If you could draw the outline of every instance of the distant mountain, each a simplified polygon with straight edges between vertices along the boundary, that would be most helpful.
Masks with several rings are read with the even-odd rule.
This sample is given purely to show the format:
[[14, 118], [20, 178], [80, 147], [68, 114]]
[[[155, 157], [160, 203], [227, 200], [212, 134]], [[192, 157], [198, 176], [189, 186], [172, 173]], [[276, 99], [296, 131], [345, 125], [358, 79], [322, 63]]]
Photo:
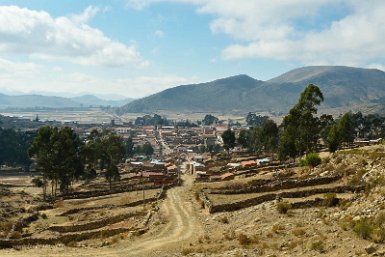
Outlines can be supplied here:
[[72, 100], [85, 106], [107, 106], [116, 107], [124, 105], [132, 101], [134, 99], [128, 98], [121, 100], [110, 100], [102, 99], [96, 96], [92, 95], [83, 95], [81, 96], [69, 98]]
[[86, 95], [77, 97], [69, 98], [53, 96], [33, 95], [8, 95], [0, 93], [0, 109], [15, 108], [33, 108], [40, 107], [51, 108], [55, 108], [82, 107], [80, 106], [87, 107], [93, 106], [95, 107], [104, 106], [108, 106], [115, 107], [123, 105], [129, 103], [133, 99], [119, 100], [120, 101], [104, 100], [92, 95]]
[[384, 104], [385, 94], [385, 73], [379, 70], [346, 67], [342, 66], [311, 66], [293, 70], [275, 78], [267, 81], [256, 80], [246, 75], [240, 75], [200, 84], [184, 85], [168, 89], [158, 93], [132, 102], [118, 109], [118, 113], [135, 112], [159, 112], [163, 111], [184, 112], [243, 112], [254, 111], [286, 113], [298, 100], [300, 93], [310, 83], [316, 84], [324, 94], [325, 101], [320, 108], [340, 108]]

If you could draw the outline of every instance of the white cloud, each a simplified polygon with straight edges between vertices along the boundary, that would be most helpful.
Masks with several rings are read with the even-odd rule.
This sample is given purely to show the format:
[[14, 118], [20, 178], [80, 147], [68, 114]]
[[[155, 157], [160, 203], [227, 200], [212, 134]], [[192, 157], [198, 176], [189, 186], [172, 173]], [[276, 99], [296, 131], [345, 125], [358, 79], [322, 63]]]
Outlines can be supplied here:
[[160, 30], [156, 30], [154, 33], [155, 36], [159, 38], [165, 37], [163, 36], [165, 35], [164, 31]]
[[43, 92], [54, 95], [82, 94], [87, 93], [108, 95], [113, 94], [136, 98], [143, 97], [158, 92], [173, 86], [177, 86], [183, 84], [188, 84], [197, 82], [197, 77], [185, 77], [173, 75], [131, 76], [133, 77], [123, 76], [119, 78], [111, 78], [107, 75], [90, 73], [81, 71], [77, 72], [68, 71], [60, 67], [52, 67], [51, 73], [46, 69], [33, 63], [25, 63], [15, 62], [0, 58], [0, 92], [6, 92], [15, 91], [23, 93]]
[[16, 76], [23, 76], [32, 75], [37, 73], [39, 69], [37, 64], [31, 63], [22, 63], [12, 62], [12, 61], [0, 58], [0, 75], [9, 77]]
[[103, 32], [88, 25], [87, 22], [101, 10], [91, 6], [84, 10], [82, 14], [69, 17], [53, 17], [48, 13], [44, 11], [37, 11], [15, 6], [0, 6], [0, 52], [23, 54], [36, 58], [40, 58], [48, 60], [60, 60], [85, 65], [93, 65], [120, 66], [129, 64], [142, 65], [146, 63], [136, 48], [135, 44], [127, 45], [104, 36]]
[[189, 84], [197, 82], [197, 78], [193, 77], [189, 78], [179, 76], [169, 75], [163, 76], [141, 76], [132, 78], [120, 79], [116, 82], [117, 86], [121, 92], [126, 92], [125, 95], [131, 95], [134, 97], [141, 97], [159, 92], [173, 86], [177, 86], [183, 84]]
[[288, 0], [284, 1], [264, 0], [165, 0], [129, 0], [128, 3], [137, 8], [143, 8], [150, 4], [162, 2], [187, 3], [196, 5], [199, 13], [212, 15], [213, 18], [209, 26], [213, 34], [225, 34], [234, 39], [234, 43], [227, 46], [222, 52], [223, 58], [228, 59], [255, 58], [266, 58], [282, 60], [296, 60], [306, 64], [341, 64], [366, 66], [371, 63], [379, 61], [385, 64], [385, 1], [381, 0], [362, 1], [354, 0]]

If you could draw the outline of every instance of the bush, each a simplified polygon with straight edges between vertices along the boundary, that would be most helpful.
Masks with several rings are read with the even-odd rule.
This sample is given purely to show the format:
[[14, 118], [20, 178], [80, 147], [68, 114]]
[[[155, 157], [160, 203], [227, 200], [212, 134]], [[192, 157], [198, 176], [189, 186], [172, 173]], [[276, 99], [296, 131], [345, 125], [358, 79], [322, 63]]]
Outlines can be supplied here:
[[325, 194], [325, 199], [323, 201], [323, 205], [329, 207], [334, 207], [338, 205], [339, 203], [339, 199], [337, 198], [335, 193], [329, 193]]
[[5, 233], [3, 234], [8, 234], [11, 229], [13, 224], [11, 223], [13, 222], [7, 221], [4, 221], [0, 222], [0, 231], [3, 232]]
[[44, 213], [42, 213], [41, 216], [43, 219], [47, 219], [48, 218], [46, 214]]
[[292, 207], [290, 203], [284, 202], [279, 202], [277, 205], [277, 209], [280, 214], [284, 214], [288, 213], [288, 212]]
[[220, 222], [222, 222], [224, 224], [229, 224], [229, 221], [227, 216], [224, 216], [220, 218]]
[[14, 231], [11, 236], [10, 238], [13, 239], [20, 239], [22, 236], [21, 232], [17, 231]]
[[41, 178], [39, 177], [34, 178], [32, 179], [32, 183], [37, 187], [42, 187], [44, 183], [43, 182]]
[[311, 245], [311, 250], [314, 250], [320, 252], [320, 253], [325, 252], [325, 247], [323, 241], [319, 240], [312, 242]]
[[252, 240], [246, 235], [242, 233], [240, 233], [237, 238], [239, 243], [242, 245], [248, 245], [252, 243]]
[[300, 165], [303, 166], [307, 166], [314, 167], [318, 166], [322, 162], [320, 157], [318, 153], [308, 153], [304, 158], [300, 160]]
[[353, 231], [360, 237], [363, 239], [369, 239], [373, 231], [373, 227], [369, 222], [367, 219], [363, 219], [359, 221], [353, 226]]

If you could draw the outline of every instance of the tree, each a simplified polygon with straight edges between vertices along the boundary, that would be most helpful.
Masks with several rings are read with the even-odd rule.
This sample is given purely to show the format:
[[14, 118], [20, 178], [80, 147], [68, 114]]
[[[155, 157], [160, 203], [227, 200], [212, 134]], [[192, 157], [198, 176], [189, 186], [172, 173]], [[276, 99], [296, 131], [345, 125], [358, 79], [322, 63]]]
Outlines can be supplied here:
[[57, 188], [59, 185], [62, 192], [68, 192], [71, 184], [74, 180], [79, 178], [83, 171], [83, 164], [81, 158], [82, 145], [78, 136], [71, 128], [67, 127], [60, 129], [46, 126], [39, 129], [37, 135], [28, 151], [29, 155], [35, 157], [38, 170], [42, 171], [43, 181], [43, 194], [45, 199], [46, 193], [46, 188], [49, 179], [51, 182], [51, 194], [55, 201], [56, 197]]
[[251, 127], [258, 126], [262, 125], [268, 118], [267, 116], [262, 116], [258, 115], [258, 116], [254, 113], [249, 112], [246, 117], [246, 121], [247, 125]]
[[111, 164], [107, 167], [105, 175], [106, 179], [109, 183], [110, 187], [110, 191], [112, 188], [112, 182], [114, 181], [118, 181], [120, 180], [120, 176], [118, 167], [114, 164]]
[[52, 153], [53, 155], [53, 145], [52, 141], [54, 133], [56, 133], [54, 129], [48, 126], [44, 126], [46, 127], [41, 127], [38, 131], [37, 135], [34, 140], [33, 144], [31, 146], [28, 150], [29, 156], [34, 157], [36, 162], [38, 172], [41, 171], [43, 179], [43, 193], [44, 201], [46, 198], [46, 189], [48, 182], [48, 180], [53, 178], [52, 174], [53, 166]]
[[257, 126], [257, 127], [251, 129], [249, 133], [249, 149], [253, 152], [259, 154], [261, 153], [263, 149], [262, 134], [262, 128], [261, 126]]
[[224, 147], [229, 153], [229, 150], [235, 147], [236, 140], [235, 135], [235, 134], [231, 129], [227, 129], [222, 135], [223, 143], [224, 143]]
[[346, 113], [330, 128], [327, 139], [329, 151], [334, 152], [340, 147], [342, 143], [352, 143], [354, 139], [354, 132], [353, 125], [350, 113]]
[[333, 124], [335, 125], [332, 125], [328, 133], [327, 141], [328, 145], [328, 148], [330, 152], [334, 152], [339, 148], [340, 142], [340, 135], [338, 127], [338, 124]]
[[134, 154], [134, 145], [131, 135], [126, 141], [125, 143], [126, 147], [126, 156], [128, 157], [132, 157]]
[[218, 122], [219, 120], [218, 118], [210, 114], [209, 114], [205, 115], [205, 116], [202, 122], [203, 122], [203, 125], [208, 126]]
[[269, 119], [262, 124], [261, 131], [262, 139], [261, 139], [264, 152], [268, 152], [272, 155], [277, 150], [279, 137], [278, 139], [278, 126], [273, 120]]
[[60, 191], [67, 193], [69, 192], [69, 188], [74, 180], [78, 180], [84, 171], [84, 165], [81, 158], [82, 158], [81, 153], [82, 153], [83, 145], [79, 137], [70, 127], [65, 127], [60, 129], [58, 134], [58, 138], [54, 145], [55, 157], [56, 157], [54, 169], [57, 170], [58, 175], [58, 179], [60, 186]]
[[250, 144], [249, 143], [249, 139], [250, 139], [249, 135], [249, 131], [244, 129], [241, 129], [238, 138], [238, 144], [242, 146], [244, 148], [248, 148]]
[[[315, 115], [317, 111], [316, 105], [318, 105], [324, 100], [321, 90], [313, 84], [309, 84], [301, 94], [298, 103], [290, 110], [288, 115], [283, 119], [283, 132], [280, 139], [280, 158], [285, 160], [287, 156], [294, 157], [301, 155], [306, 152], [311, 152], [315, 149], [319, 136], [320, 129], [319, 120]], [[292, 148], [294, 149], [287, 149]]]
[[148, 157], [149, 157], [154, 154], [154, 149], [150, 143], [146, 142], [142, 147], [142, 150], [143, 154], [147, 156]]
[[350, 113], [345, 113], [341, 118], [338, 123], [338, 128], [340, 136], [341, 143], [352, 143], [354, 140], [354, 130]]
[[88, 141], [85, 147], [85, 153], [86, 159], [90, 166], [89, 171], [91, 175], [95, 167], [106, 171], [105, 176], [110, 185], [110, 189], [112, 189], [112, 182], [120, 179], [119, 170], [117, 164], [121, 162], [124, 157], [126, 153], [126, 146], [124, 142], [118, 135], [107, 130], [100, 132], [94, 129], [88, 138]]
[[322, 141], [327, 142], [328, 138], [329, 131], [335, 122], [332, 115], [330, 115], [324, 114], [320, 116], [320, 137], [324, 140]]

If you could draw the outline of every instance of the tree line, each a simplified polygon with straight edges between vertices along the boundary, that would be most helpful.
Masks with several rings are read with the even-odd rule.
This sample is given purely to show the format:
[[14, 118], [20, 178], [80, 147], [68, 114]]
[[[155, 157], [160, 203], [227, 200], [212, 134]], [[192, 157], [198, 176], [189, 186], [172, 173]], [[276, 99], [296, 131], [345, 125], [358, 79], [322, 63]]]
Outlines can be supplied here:
[[15, 166], [22, 166], [24, 170], [28, 170], [30, 165], [32, 162], [27, 154], [27, 150], [31, 145], [33, 140], [36, 135], [36, 131], [23, 131], [11, 129], [4, 129], [0, 126], [0, 165]]
[[322, 146], [326, 146], [330, 152], [334, 152], [342, 146], [353, 142], [355, 137], [368, 138], [372, 138], [385, 137], [385, 118], [377, 114], [372, 114], [364, 116], [359, 112], [354, 114], [350, 112], [344, 114], [336, 119], [331, 115], [317, 115], [317, 107], [321, 104], [324, 99], [322, 92], [315, 84], [309, 84], [302, 92], [298, 101], [289, 111], [279, 126], [272, 120], [265, 116], [260, 116], [250, 113], [246, 116], [246, 121], [251, 129], [241, 129], [237, 138], [235, 132], [229, 129], [223, 133], [222, 137], [225, 149], [228, 150], [238, 145], [251, 151], [258, 154], [266, 154], [275, 155], [282, 161], [292, 158], [294, 159], [305, 154], [309, 154], [314, 152]]
[[94, 129], [85, 140], [81, 140], [79, 136], [71, 128], [67, 127], [59, 128], [46, 126], [39, 129], [28, 151], [29, 156], [35, 160], [36, 168], [42, 175], [41, 185], [43, 189], [44, 198], [46, 198], [48, 185], [51, 184], [51, 195], [55, 199], [58, 189], [63, 193], [68, 193], [72, 185], [75, 181], [82, 180], [88, 181], [96, 177], [96, 170], [101, 170], [112, 188], [112, 182], [120, 179], [119, 170], [117, 166], [122, 161], [125, 156], [126, 150], [126, 145], [122, 138], [108, 130], [99, 131]]

